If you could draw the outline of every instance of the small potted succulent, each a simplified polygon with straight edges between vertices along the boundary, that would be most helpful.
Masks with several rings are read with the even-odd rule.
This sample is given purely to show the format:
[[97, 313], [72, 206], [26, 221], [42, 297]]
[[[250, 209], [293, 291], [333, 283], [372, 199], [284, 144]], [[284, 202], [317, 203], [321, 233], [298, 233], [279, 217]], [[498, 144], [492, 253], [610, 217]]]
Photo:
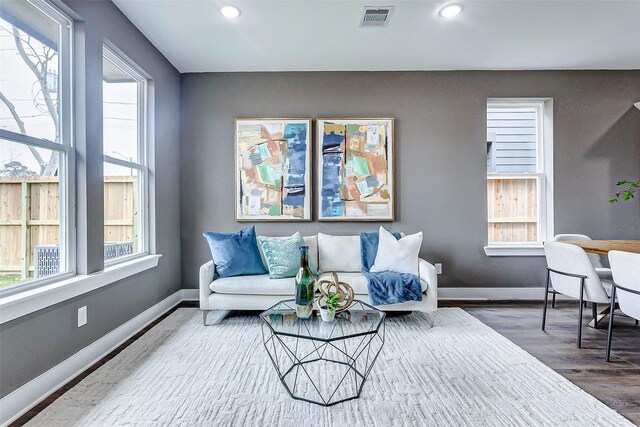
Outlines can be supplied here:
[[335, 293], [329, 293], [322, 298], [322, 303], [319, 307], [321, 317], [324, 322], [333, 322], [335, 318], [335, 314], [336, 310], [339, 306], [339, 294]]

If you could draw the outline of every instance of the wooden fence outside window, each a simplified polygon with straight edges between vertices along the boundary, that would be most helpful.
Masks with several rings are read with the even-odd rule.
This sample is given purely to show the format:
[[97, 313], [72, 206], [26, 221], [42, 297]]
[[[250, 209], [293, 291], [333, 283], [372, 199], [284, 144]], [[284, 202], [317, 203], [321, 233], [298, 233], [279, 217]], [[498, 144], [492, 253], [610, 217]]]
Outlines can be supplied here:
[[535, 242], [538, 240], [538, 191], [536, 178], [513, 178], [490, 176], [487, 181], [488, 211], [488, 242], [511, 243]]
[[[0, 177], [0, 273], [19, 273], [25, 280], [34, 270], [35, 246], [59, 244], [59, 186], [58, 177], [26, 176]], [[104, 230], [105, 242], [135, 242], [137, 233], [137, 176], [119, 176], [117, 177], [105, 177], [104, 190], [105, 209], [105, 225]], [[138, 249], [134, 247], [134, 252]]]

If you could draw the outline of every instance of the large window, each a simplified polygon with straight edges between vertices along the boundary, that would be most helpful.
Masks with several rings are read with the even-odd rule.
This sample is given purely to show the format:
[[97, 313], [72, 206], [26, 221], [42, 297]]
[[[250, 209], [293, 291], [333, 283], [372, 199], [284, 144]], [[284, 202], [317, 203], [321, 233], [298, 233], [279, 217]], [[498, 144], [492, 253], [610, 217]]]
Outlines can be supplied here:
[[103, 73], [104, 183], [104, 238], [105, 242], [104, 255], [107, 263], [148, 251], [147, 190], [146, 139], [146, 104], [147, 80], [134, 64], [132, 64], [105, 46], [104, 50]]
[[71, 201], [74, 193], [71, 130], [71, 97], [70, 88], [72, 20], [44, 1], [31, 0], [18, 2], [1, 2], [0, 7], [0, 289], [54, 276], [58, 277], [74, 271], [73, 236]]
[[[487, 253], [491, 255], [533, 255], [542, 254], [527, 249], [540, 249], [542, 243], [553, 235], [552, 158], [552, 110], [551, 99], [530, 100], [490, 100], [487, 104], [487, 172], [488, 242]], [[498, 248], [492, 254], [492, 248]]]

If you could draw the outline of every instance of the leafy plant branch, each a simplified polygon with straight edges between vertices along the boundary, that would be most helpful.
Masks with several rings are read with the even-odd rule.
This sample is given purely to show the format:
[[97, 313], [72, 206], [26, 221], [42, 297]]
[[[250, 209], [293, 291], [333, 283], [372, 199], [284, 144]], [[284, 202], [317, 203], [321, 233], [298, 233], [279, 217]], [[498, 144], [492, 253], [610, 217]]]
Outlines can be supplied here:
[[627, 201], [635, 198], [635, 195], [639, 193], [640, 189], [640, 181], [632, 181], [624, 179], [615, 184], [622, 190], [616, 193], [609, 201], [611, 203], [616, 203], [620, 201]]

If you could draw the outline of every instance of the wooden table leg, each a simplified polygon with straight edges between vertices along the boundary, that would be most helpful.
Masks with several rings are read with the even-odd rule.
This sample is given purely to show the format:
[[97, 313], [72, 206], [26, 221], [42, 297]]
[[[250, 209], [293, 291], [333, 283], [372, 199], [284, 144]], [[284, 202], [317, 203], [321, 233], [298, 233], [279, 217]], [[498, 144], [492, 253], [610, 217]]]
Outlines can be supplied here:
[[[600, 311], [597, 315], [595, 319], [591, 319], [593, 320], [587, 325], [593, 328], [595, 328], [597, 323], [598, 323], [603, 319], [609, 315], [610, 311], [610, 306], [607, 306], [607, 307]], [[616, 302], [616, 309], [618, 308], [618, 304]]]

